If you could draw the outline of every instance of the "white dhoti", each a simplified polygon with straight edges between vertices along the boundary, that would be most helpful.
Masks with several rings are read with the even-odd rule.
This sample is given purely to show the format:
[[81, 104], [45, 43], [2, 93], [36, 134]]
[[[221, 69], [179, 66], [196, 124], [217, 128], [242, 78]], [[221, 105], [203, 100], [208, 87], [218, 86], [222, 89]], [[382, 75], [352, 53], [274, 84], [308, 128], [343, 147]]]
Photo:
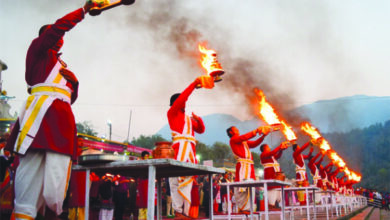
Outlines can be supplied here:
[[99, 216], [99, 220], [111, 220], [113, 219], [114, 209], [100, 209]]
[[322, 193], [318, 192], [315, 192], [315, 200], [316, 204], [322, 203], [321, 202]]
[[223, 197], [222, 200], [222, 209], [223, 213], [228, 213], [229, 209], [230, 211], [231, 213], [232, 211], [232, 207], [230, 207], [229, 208], [228, 203], [229, 197], [228, 199], [227, 195]]
[[183, 214], [188, 216], [191, 203], [191, 192], [193, 183], [193, 179], [192, 176], [188, 176], [190, 177], [175, 177], [169, 178], [169, 182], [171, 191], [172, 202], [172, 206], [175, 211], [179, 213], [183, 213]]
[[71, 168], [71, 163], [70, 156], [46, 151], [28, 151], [25, 155], [20, 157], [20, 163], [16, 171], [15, 180], [15, 207], [14, 211], [15, 215], [15, 219], [35, 219], [37, 212], [44, 204], [58, 215], [62, 213], [62, 207], [68, 186]]
[[[189, 211], [191, 204], [191, 192], [194, 178], [191, 176], [186, 177], [177, 177], [169, 178], [170, 188], [171, 188], [172, 206], [175, 212], [181, 213], [189, 217]], [[196, 164], [196, 155], [192, 147], [196, 145], [196, 141], [193, 135], [192, 125], [191, 118], [186, 115], [185, 117], [185, 121], [182, 132], [172, 131], [172, 137], [173, 145], [179, 145], [176, 156], [176, 160]]]
[[238, 210], [238, 212], [243, 211], [250, 211], [250, 193], [249, 189], [253, 190], [252, 191], [252, 202], [254, 210], [255, 210], [256, 207], [254, 202], [255, 200], [255, 189], [253, 188], [249, 188], [237, 187], [235, 188], [234, 189], [234, 195], [236, 203]]
[[281, 190], [277, 189], [271, 189], [273, 190], [268, 190], [268, 203], [269, 205], [273, 205], [274, 206], [277, 201], [280, 204], [282, 196], [281, 194]]

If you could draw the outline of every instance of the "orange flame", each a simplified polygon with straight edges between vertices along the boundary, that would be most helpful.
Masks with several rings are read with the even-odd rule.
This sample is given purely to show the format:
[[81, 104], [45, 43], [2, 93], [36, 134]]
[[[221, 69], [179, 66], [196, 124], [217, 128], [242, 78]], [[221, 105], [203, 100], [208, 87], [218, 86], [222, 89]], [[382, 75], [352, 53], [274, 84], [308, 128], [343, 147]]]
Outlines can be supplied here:
[[301, 129], [309, 135], [311, 136], [311, 138], [316, 140], [317, 139], [321, 137], [321, 136], [316, 128], [310, 125], [310, 123], [306, 122], [305, 122], [301, 124]]
[[356, 182], [360, 182], [361, 180], [361, 176], [352, 171], [351, 171], [346, 167], [344, 170], [344, 171], [347, 176], [348, 180], [352, 180]]
[[353, 172], [352, 175], [352, 179], [357, 182], [360, 182], [361, 180], [361, 176]]
[[259, 104], [259, 113], [261, 117], [266, 123], [270, 125], [281, 124], [281, 122], [278, 117], [276, 113], [274, 111], [273, 107], [266, 101], [264, 93], [260, 90], [258, 90], [256, 89], [255, 91], [260, 99]]
[[222, 67], [216, 59], [217, 54], [214, 50], [210, 49], [208, 49], [200, 44], [198, 44], [198, 48], [201, 53], [201, 58], [200, 63], [201, 61], [201, 66], [205, 69], [208, 75], [209, 75], [214, 72], [219, 72], [223, 71]]
[[331, 148], [328, 142], [326, 141], [328, 140], [322, 139], [320, 146], [320, 149], [324, 150], [325, 152], [331, 149]]
[[331, 152], [329, 155], [333, 163], [339, 167], [345, 168], [343, 167], [345, 167], [346, 172], [349, 172], [348, 168], [344, 166], [346, 165], [342, 158], [335, 152]]
[[282, 131], [287, 139], [287, 140], [292, 141], [297, 139], [296, 135], [295, 134], [291, 128], [291, 127], [287, 125], [284, 121], [281, 121], [281, 122], [283, 126]]
[[[343, 168], [343, 172], [347, 175], [348, 179], [356, 182], [360, 182], [361, 178], [361, 176], [349, 170], [342, 158], [335, 152], [333, 151], [334, 150], [330, 151], [329, 156], [332, 161], [336, 166], [341, 167]], [[306, 133], [313, 139], [317, 140], [322, 137], [318, 130], [307, 122], [305, 122], [301, 124], [301, 129]], [[322, 139], [320, 144], [320, 148], [325, 151], [327, 151], [331, 149], [331, 148], [328, 142], [324, 139]]]
[[282, 120], [280, 120], [278, 115], [275, 112], [273, 108], [266, 100], [263, 91], [256, 89], [255, 88], [255, 92], [259, 98], [259, 115], [263, 121], [270, 125], [282, 125], [282, 131], [285, 136], [289, 141], [296, 140], [297, 138], [291, 127], [287, 125], [287, 123]]
[[[311, 124], [307, 122], [303, 122], [305, 123], [302, 123], [301, 128], [304, 132], [308, 134], [312, 139], [316, 140], [322, 137], [319, 132], [314, 126], [310, 125]], [[319, 147], [325, 152], [331, 149], [331, 148], [328, 142], [324, 139], [322, 139]]]

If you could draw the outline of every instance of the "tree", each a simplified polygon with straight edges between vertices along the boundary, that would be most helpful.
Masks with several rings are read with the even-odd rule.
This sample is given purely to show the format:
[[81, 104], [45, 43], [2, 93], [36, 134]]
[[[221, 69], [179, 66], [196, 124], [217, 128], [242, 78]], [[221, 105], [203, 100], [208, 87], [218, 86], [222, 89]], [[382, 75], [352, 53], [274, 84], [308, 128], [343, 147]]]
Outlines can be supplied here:
[[131, 144], [141, 147], [149, 149], [154, 149], [155, 145], [156, 142], [167, 141], [167, 140], [162, 137], [163, 136], [156, 134], [158, 135], [146, 136], [142, 135], [137, 138], [133, 138], [133, 139], [131, 142]]
[[212, 157], [215, 162], [221, 162], [225, 159], [228, 159], [229, 162], [234, 162], [234, 159], [231, 150], [230, 146], [221, 142], [217, 142], [213, 144], [211, 148], [212, 152]]
[[323, 135], [331, 144], [333, 149], [337, 151], [351, 169], [362, 175], [362, 179], [360, 183], [356, 185], [366, 188], [375, 189], [379, 191], [388, 191], [390, 187], [389, 178], [390, 162], [389, 164], [390, 144], [390, 121], [388, 121], [383, 124], [379, 123], [362, 129], [354, 129], [348, 132], [342, 133], [331, 133]]
[[200, 160], [197, 162], [201, 163], [199, 162], [206, 160], [211, 160], [212, 158], [212, 152], [209, 146], [201, 142], [198, 142], [196, 146], [196, 154], [200, 156]]
[[89, 135], [93, 136], [97, 136], [98, 132], [95, 131], [92, 124], [90, 124], [92, 123], [88, 121], [84, 121], [82, 122], [76, 123], [77, 132], [80, 133]]
[[260, 154], [256, 153], [257, 152], [252, 152], [252, 155], [255, 168], [259, 168], [263, 167], [261, 165], [260, 158]]

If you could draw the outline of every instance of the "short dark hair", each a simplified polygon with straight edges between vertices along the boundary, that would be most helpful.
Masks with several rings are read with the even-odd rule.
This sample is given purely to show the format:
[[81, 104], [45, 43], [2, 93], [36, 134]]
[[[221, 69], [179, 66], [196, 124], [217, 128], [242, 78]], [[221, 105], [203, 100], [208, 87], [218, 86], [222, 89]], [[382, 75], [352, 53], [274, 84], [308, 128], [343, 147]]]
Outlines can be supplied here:
[[47, 25], [43, 25], [39, 30], [39, 36], [50, 26], [52, 25], [48, 24], [45, 24]]
[[147, 151], [142, 151], [141, 156], [142, 158], [146, 156], [146, 155], [150, 155], [151, 154]]
[[268, 144], [262, 144], [260, 147], [261, 152], [265, 151], [264, 150], [264, 147]]
[[229, 127], [226, 131], [228, 136], [231, 138], [232, 136], [231, 132], [233, 127], [235, 126], [233, 126]]
[[298, 145], [297, 144], [293, 144], [293, 151], [295, 151], [296, 150]]
[[170, 106], [172, 106], [175, 101], [181, 94], [182, 93], [176, 93], [172, 95], [170, 99]]

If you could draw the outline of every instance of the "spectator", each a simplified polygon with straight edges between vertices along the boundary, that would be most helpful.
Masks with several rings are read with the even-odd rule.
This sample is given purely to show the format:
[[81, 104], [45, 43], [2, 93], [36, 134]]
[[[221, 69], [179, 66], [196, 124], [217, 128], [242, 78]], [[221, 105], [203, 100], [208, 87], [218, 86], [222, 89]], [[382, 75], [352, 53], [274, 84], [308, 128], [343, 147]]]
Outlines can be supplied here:
[[165, 182], [166, 198], [167, 209], [166, 213], [168, 214], [166, 214], [168, 218], [172, 218], [176, 215], [174, 215], [174, 211], [172, 207], [172, 200], [170, 192], [169, 178], [165, 178]]
[[99, 216], [99, 220], [112, 220], [113, 218], [113, 211], [114, 205], [112, 200], [113, 192], [112, 185], [113, 175], [109, 174], [106, 174], [102, 179], [103, 182], [100, 184], [99, 189], [99, 197], [101, 205]]
[[130, 181], [123, 176], [117, 175], [115, 180], [114, 183], [114, 191], [113, 195], [114, 209], [114, 216], [115, 220], [122, 220], [127, 199], [129, 198], [129, 189], [128, 182]]
[[81, 220], [85, 219], [85, 186], [86, 172], [84, 171], [73, 171], [71, 174], [70, 182], [68, 192], [69, 193], [68, 200], [68, 219], [71, 220], [76, 220], [80, 219]]
[[206, 175], [203, 181], [203, 190], [204, 194], [203, 201], [203, 205], [205, 212], [205, 217], [209, 217], [210, 203], [210, 186], [209, 177], [207, 176]]
[[[228, 202], [227, 187], [225, 186], [221, 186], [221, 197], [222, 207], [222, 211], [223, 213], [227, 213], [228, 211]], [[226, 172], [223, 176], [220, 181], [220, 183], [224, 183], [231, 182], [228, 179], [228, 172]]]
[[215, 213], [219, 213], [219, 205], [221, 201], [220, 193], [219, 176], [220, 175], [218, 175], [213, 178], [213, 209]]
[[199, 207], [200, 203], [199, 192], [199, 184], [195, 177], [196, 176], [193, 176], [194, 180], [193, 179], [193, 184], [191, 192], [191, 204], [189, 212], [189, 216], [192, 218], [198, 218], [199, 214]]
[[[138, 209], [138, 219], [141, 220], [147, 219], [147, 210], [148, 186], [148, 178], [140, 177], [137, 182], [138, 183], [137, 188], [137, 198], [136, 202]], [[141, 158], [139, 159], [144, 160], [149, 159], [150, 155], [148, 151], [143, 151], [141, 154]]]
[[129, 212], [130, 218], [132, 220], [138, 220], [138, 209], [136, 204], [137, 192], [137, 183], [135, 179], [134, 178], [130, 178], [129, 185], [129, 200], [130, 214]]
[[90, 191], [90, 199], [89, 218], [91, 220], [98, 219], [99, 214], [100, 210], [99, 191], [99, 187], [101, 183], [100, 178], [100, 177], [93, 172], [91, 172], [90, 177], [91, 184]]

